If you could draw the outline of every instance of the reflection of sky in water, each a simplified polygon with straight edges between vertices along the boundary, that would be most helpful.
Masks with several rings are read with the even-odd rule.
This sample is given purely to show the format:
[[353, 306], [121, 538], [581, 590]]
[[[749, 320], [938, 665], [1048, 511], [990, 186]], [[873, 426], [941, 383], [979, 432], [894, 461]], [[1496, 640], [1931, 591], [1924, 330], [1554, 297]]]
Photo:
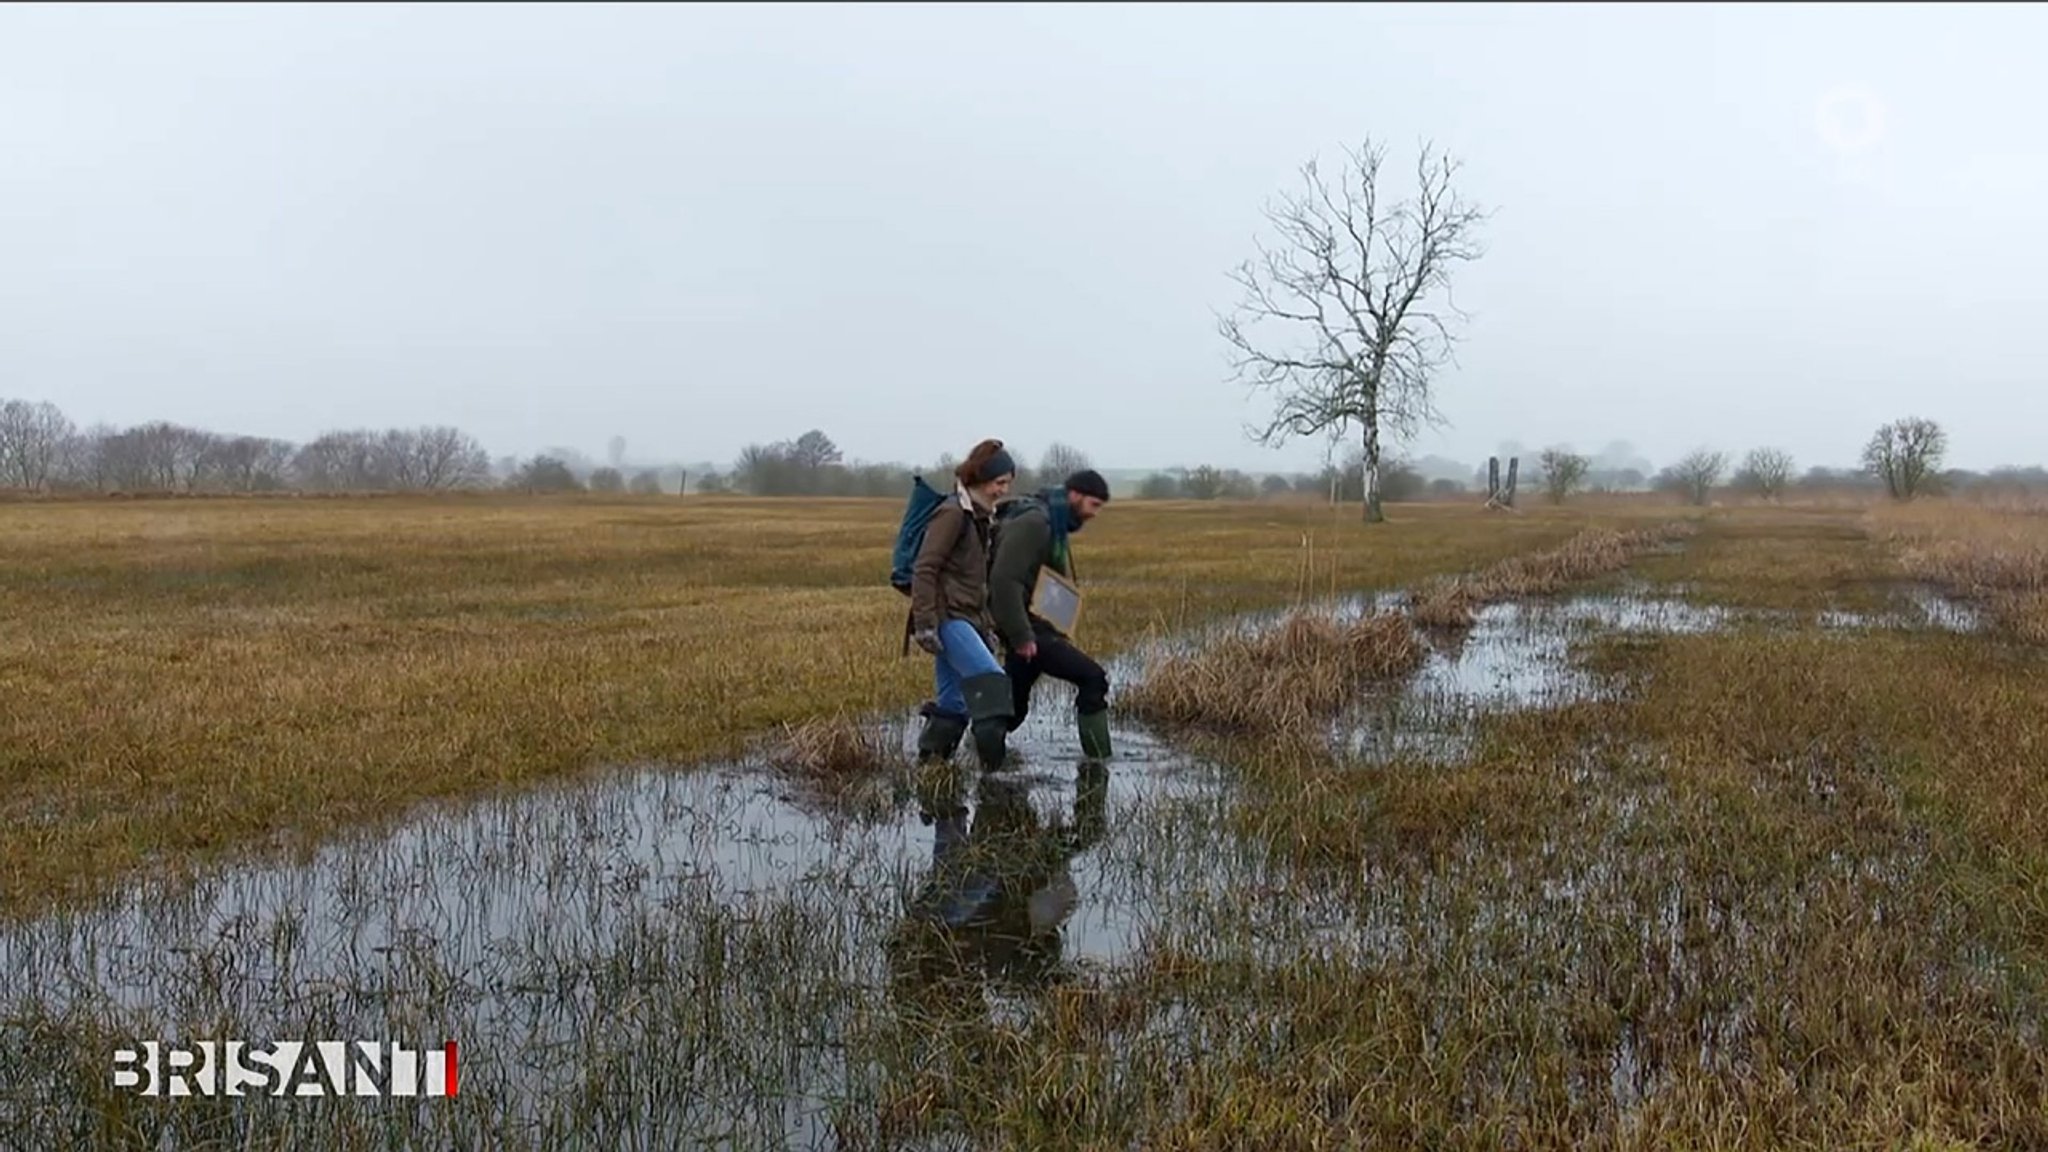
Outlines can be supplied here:
[[[195, 953], [221, 944], [234, 958], [230, 977], [249, 989], [252, 1012], [288, 987], [329, 982], [355, 988], [377, 983], [408, 949], [426, 949], [451, 974], [479, 976], [551, 954], [595, 956], [665, 908], [707, 898], [729, 903], [794, 891], [846, 917], [886, 916], [931, 865], [933, 829], [919, 821], [917, 802], [905, 794], [880, 822], [820, 818], [800, 807], [783, 781], [758, 771], [647, 771], [453, 807], [409, 822], [384, 838], [360, 837], [328, 845], [304, 865], [230, 868], [174, 896], [132, 888], [98, 910], [48, 917], [0, 935], [0, 964], [27, 978], [14, 985], [62, 1002], [73, 989], [98, 988], [129, 1008], [161, 1003]], [[1043, 817], [1065, 819], [1074, 804], [1079, 747], [1061, 685], [1048, 684], [1025, 727], [1012, 737], [1018, 769], [1004, 775], [1024, 787]], [[1068, 955], [1112, 963], [1126, 955], [1140, 919], [1135, 909], [1119, 906], [1090, 851], [1069, 865], [1078, 896], [1068, 925]], [[1199, 788], [1203, 773], [1143, 733], [1124, 731], [1107, 784], [1107, 820], [1112, 829], [1142, 796], [1169, 796]], [[977, 799], [970, 784], [962, 795], [971, 808]]]

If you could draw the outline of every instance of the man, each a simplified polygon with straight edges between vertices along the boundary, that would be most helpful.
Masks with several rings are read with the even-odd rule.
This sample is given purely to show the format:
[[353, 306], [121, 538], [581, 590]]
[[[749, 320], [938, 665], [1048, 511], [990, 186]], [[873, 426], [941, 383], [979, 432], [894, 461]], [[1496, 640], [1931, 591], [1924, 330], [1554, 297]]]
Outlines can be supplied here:
[[1108, 759], [1111, 754], [1107, 709], [1108, 681], [1105, 670], [1056, 628], [1031, 610], [1031, 597], [1042, 567], [1049, 566], [1072, 583], [1075, 578], [1068, 538], [1098, 514], [1111, 495], [1101, 474], [1088, 468], [1069, 475], [1062, 486], [1011, 500], [998, 511], [989, 579], [990, 608], [1007, 651], [1006, 668], [1013, 695], [1013, 710], [1007, 726], [1012, 732], [1024, 722], [1033, 685], [1042, 674], [1073, 684], [1076, 690], [1075, 708], [1083, 755], [1092, 760]]

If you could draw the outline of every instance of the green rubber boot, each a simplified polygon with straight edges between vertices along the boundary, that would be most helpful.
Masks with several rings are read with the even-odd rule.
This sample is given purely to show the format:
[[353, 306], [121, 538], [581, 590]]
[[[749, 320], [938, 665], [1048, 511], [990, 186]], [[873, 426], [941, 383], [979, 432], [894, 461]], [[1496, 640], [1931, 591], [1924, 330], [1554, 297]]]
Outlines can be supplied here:
[[1003, 768], [1006, 757], [1005, 738], [1008, 732], [1008, 722], [1014, 709], [1009, 678], [1005, 673], [998, 672], [966, 678], [961, 685], [967, 704], [975, 746], [984, 769], [994, 771]]
[[1108, 710], [1103, 710], [1078, 716], [1077, 723], [1083, 756], [1090, 760], [1109, 760], [1112, 755]]

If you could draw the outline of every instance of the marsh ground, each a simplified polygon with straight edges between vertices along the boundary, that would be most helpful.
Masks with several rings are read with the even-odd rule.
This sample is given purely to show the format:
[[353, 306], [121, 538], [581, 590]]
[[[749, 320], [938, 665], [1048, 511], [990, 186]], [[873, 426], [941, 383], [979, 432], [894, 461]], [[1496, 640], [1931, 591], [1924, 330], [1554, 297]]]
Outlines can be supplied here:
[[[925, 691], [923, 661], [898, 659], [901, 601], [879, 585], [895, 507], [871, 502], [477, 500], [0, 505], [4, 802], [6, 1038], [0, 1065], [0, 1142], [10, 1146], [971, 1147], [2019, 1147], [2048, 1145], [2048, 1072], [2040, 1029], [2048, 924], [2048, 704], [2037, 633], [2047, 530], [2026, 510], [1712, 509], [1623, 504], [1505, 514], [1419, 506], [1370, 531], [1320, 508], [1116, 506], [1079, 541], [1092, 648], [1117, 655], [1119, 758], [1081, 764], [1057, 684], [1018, 741], [1022, 765], [1000, 778], [909, 765], [905, 714]], [[138, 1036], [394, 1034], [464, 1042], [463, 1096], [403, 1109], [352, 1101], [148, 1101], [107, 1088], [111, 1049]], [[1392, 635], [1378, 619], [1454, 598], [1470, 624]], [[1262, 632], [1225, 627], [1315, 598], [1351, 614]]]

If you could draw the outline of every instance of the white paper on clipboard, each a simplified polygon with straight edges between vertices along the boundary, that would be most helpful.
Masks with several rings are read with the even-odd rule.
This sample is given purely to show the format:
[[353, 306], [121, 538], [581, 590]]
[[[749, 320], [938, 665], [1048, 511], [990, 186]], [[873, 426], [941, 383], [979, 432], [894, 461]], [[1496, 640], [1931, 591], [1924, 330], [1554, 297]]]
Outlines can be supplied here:
[[1041, 567], [1032, 595], [1032, 611], [1068, 637], [1074, 637], [1081, 606], [1081, 598], [1078, 588], [1050, 567]]

